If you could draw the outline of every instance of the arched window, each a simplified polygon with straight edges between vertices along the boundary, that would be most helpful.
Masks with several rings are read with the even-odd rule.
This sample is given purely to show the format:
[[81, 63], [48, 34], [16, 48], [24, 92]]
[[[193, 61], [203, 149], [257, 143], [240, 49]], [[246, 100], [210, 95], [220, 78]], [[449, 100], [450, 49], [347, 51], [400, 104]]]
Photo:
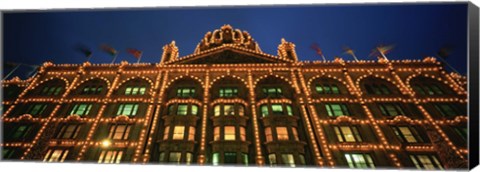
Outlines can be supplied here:
[[425, 77], [417, 77], [412, 79], [411, 84], [412, 87], [415, 92], [420, 95], [425, 96], [443, 95], [451, 92], [451, 90], [444, 84], [434, 79]]
[[55, 80], [51, 80], [44, 83], [39, 87], [39, 90], [38, 95], [45, 96], [60, 96], [65, 90], [65, 82], [59, 79], [53, 79]]
[[369, 95], [388, 95], [399, 94], [398, 88], [387, 80], [373, 77], [366, 77], [368, 78], [364, 78], [361, 85], [363, 89], [364, 92]]
[[146, 80], [138, 78], [136, 78], [128, 81], [122, 85], [117, 94], [124, 95], [133, 96], [138, 95], [136, 96], [145, 95], [149, 92], [148, 91], [149, 87], [150, 89], [150, 84]]

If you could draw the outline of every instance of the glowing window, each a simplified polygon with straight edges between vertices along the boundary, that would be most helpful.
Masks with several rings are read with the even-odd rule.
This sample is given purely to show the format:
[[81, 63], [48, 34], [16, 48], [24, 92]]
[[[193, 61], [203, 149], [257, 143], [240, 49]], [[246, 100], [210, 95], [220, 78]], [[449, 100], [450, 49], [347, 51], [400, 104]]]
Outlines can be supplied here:
[[100, 155], [99, 158], [98, 163], [120, 163], [121, 159], [123, 155], [123, 151], [117, 150], [103, 150]]
[[131, 125], [123, 124], [117, 124], [119, 125], [114, 125], [110, 126], [110, 130], [109, 137], [110, 139], [119, 140], [124, 140], [128, 139], [131, 127]]
[[444, 169], [442, 165], [439, 161], [435, 155], [409, 155], [410, 159], [418, 169], [435, 170], [442, 170]]
[[225, 126], [224, 135], [224, 140], [235, 140], [236, 136], [235, 138], [235, 127], [233, 126]]
[[288, 132], [286, 127], [276, 127], [277, 137], [278, 140], [289, 140]]
[[354, 154], [345, 154], [345, 157], [350, 168], [375, 168], [375, 166], [373, 161], [370, 155], [368, 154], [352, 153]]
[[49, 149], [44, 157], [43, 163], [44, 162], [63, 162], [66, 158], [68, 154], [69, 150], [65, 149]]

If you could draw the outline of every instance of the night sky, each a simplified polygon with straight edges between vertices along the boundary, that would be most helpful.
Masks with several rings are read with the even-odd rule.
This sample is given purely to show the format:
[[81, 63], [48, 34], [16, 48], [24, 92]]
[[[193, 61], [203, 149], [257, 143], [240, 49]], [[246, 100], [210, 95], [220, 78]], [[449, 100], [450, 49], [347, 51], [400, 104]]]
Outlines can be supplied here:
[[[192, 8], [111, 9], [105, 10], [13, 12], [3, 13], [3, 42], [4, 76], [13, 69], [5, 64], [9, 62], [39, 65], [48, 60], [57, 63], [83, 63], [87, 58], [73, 47], [79, 44], [83, 44], [91, 48], [93, 52], [92, 63], [110, 63], [113, 58], [98, 47], [104, 43], [109, 44], [120, 52], [117, 61], [126, 60], [132, 63], [137, 61], [134, 57], [126, 52], [126, 48], [135, 48], [143, 51], [142, 62], [159, 63], [163, 45], [175, 40], [180, 52], [180, 56], [191, 54], [206, 32], [215, 30], [227, 23], [238, 29], [248, 31], [259, 44], [263, 52], [276, 55], [281, 37], [296, 44], [296, 50], [300, 60], [321, 60], [310, 47], [312, 43], [317, 43], [322, 49], [327, 59], [339, 56], [345, 59], [352, 59], [349, 55], [343, 54], [342, 46], [348, 46], [355, 50], [358, 59], [376, 59], [368, 56], [373, 48], [380, 44], [396, 46], [387, 57], [391, 59], [421, 59], [426, 56], [434, 56], [443, 45], [449, 45], [454, 48], [447, 61], [461, 73], [466, 75], [467, 53], [467, 3], [443, 4], [392, 5], [351, 5], [279, 6]], [[22, 78], [26, 77], [32, 68], [23, 66], [13, 74]]]

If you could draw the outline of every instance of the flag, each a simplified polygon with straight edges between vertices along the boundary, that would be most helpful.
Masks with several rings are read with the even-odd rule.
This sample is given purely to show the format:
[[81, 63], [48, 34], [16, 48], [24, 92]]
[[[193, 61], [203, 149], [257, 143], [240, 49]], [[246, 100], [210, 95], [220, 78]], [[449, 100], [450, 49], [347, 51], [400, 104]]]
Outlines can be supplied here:
[[106, 44], [102, 44], [100, 47], [102, 50], [111, 55], [114, 56], [117, 54], [117, 51], [112, 47]]
[[139, 50], [131, 48], [128, 48], [127, 51], [128, 53], [133, 55], [135, 58], [139, 59], [141, 56], [143, 52]]
[[391, 45], [386, 46], [381, 45], [377, 47], [378, 51], [383, 54], [384, 54], [384, 55], [389, 53], [393, 48], [395, 46]]
[[318, 45], [319, 44], [313, 43], [315, 44], [312, 44], [310, 48], [314, 50], [315, 50], [318, 55], [323, 56], [323, 53], [321, 49]]
[[77, 45], [76, 48], [77, 51], [81, 52], [84, 56], [88, 58], [92, 56], [92, 51], [87, 46], [83, 45]]
[[440, 49], [437, 53], [438, 56], [444, 59], [445, 59], [449, 56], [450, 56], [451, 53], [453, 48], [451, 45], [446, 45], [441, 48]]
[[20, 65], [18, 63], [10, 62], [6, 62], [5, 65], [6, 68], [12, 68], [18, 66], [16, 65]]
[[353, 49], [350, 48], [346, 46], [344, 48], [343, 46], [344, 53], [354, 56], [355, 56], [354, 53]]

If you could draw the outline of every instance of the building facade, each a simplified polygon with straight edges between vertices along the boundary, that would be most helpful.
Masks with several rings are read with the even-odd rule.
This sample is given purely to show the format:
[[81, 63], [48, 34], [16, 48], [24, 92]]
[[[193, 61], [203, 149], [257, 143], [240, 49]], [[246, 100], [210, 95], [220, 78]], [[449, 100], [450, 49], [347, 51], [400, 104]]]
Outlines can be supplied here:
[[3, 140], [1, 144], [3, 160], [29, 160], [49, 162], [147, 163], [158, 164], [164, 163], [209, 165], [270, 166], [310, 166], [354, 168], [399, 168], [444, 169], [465, 168], [468, 161], [467, 134], [467, 100], [466, 77], [447, 73], [440, 62], [433, 57], [427, 57], [422, 60], [388, 60], [384, 58], [377, 60], [346, 61], [339, 57], [328, 61], [299, 61], [293, 44], [282, 39], [276, 55], [264, 54], [249, 33], [224, 25], [219, 29], [207, 33], [192, 54], [180, 58], [175, 41], [163, 47], [163, 53], [159, 63], [146, 63], [130, 64], [124, 61], [118, 64], [54, 64], [46, 61], [34, 77], [25, 80], [15, 79], [2, 81], [4, 92], [2, 104]]

